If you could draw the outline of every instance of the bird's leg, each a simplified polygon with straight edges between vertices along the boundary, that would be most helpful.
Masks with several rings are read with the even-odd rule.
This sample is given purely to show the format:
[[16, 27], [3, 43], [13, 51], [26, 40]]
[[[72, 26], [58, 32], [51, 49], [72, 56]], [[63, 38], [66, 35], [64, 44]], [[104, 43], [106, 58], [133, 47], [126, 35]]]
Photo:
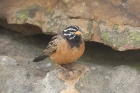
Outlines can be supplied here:
[[[77, 71], [80, 73], [79, 70], [78, 70], [74, 68], [73, 69], [73, 64], [71, 63], [67, 64], [64, 64], [61, 66], [69, 72], [69, 75], [74, 75], [76, 70]], [[71, 74], [71, 72], [72, 72], [72, 73]]]
[[57, 65], [62, 69], [63, 69], [65, 73], [69, 76], [71, 75], [67, 72], [70, 72], [65, 68], [62, 66], [58, 64]]
[[73, 73], [73, 74], [77, 73], [81, 74], [82, 72], [82, 71], [76, 68], [75, 67], [75, 63], [69, 63], [71, 64], [66, 64], [67, 69]]

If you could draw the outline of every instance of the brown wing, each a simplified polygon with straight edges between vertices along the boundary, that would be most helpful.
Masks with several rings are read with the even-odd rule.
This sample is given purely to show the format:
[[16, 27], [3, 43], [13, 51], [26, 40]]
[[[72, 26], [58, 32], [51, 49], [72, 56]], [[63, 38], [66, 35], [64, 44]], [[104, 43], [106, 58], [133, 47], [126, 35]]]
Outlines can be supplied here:
[[49, 41], [48, 45], [44, 51], [44, 53], [43, 54], [39, 56], [34, 58], [33, 62], [38, 62], [45, 59], [47, 57], [56, 52], [57, 47], [59, 40], [60, 42], [60, 37], [62, 36], [58, 35], [60, 36], [54, 36], [50, 42]]
[[49, 56], [50, 55], [54, 53], [55, 51], [56, 53], [58, 43], [60, 40], [60, 36], [54, 36], [50, 42], [48, 44], [45, 50], [43, 51], [45, 55]]

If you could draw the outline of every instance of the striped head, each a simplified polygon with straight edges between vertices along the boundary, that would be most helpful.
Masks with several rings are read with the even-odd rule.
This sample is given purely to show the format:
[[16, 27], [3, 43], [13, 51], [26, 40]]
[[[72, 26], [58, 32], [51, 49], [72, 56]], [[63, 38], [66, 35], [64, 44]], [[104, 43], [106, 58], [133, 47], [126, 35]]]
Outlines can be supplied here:
[[72, 25], [68, 27], [64, 30], [63, 31], [62, 33], [65, 39], [66, 38], [68, 40], [72, 40], [78, 38], [76, 37], [81, 37], [81, 30], [78, 26]]
[[71, 46], [72, 47], [77, 46], [77, 48], [82, 41], [82, 37], [81, 36], [82, 32], [80, 28], [78, 26], [72, 25], [68, 27], [64, 30], [63, 29], [62, 35], [69, 43]]

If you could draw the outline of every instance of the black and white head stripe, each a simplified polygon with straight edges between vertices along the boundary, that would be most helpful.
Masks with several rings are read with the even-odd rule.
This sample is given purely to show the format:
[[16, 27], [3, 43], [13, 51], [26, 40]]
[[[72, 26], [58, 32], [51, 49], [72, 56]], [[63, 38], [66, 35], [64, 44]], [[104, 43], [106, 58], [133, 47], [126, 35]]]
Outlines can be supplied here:
[[82, 42], [82, 38], [80, 32], [82, 32], [80, 28], [78, 26], [72, 25], [68, 27], [64, 30], [63, 29], [62, 35], [68, 42], [71, 47], [75, 47], [73, 46], [79, 47]]
[[64, 32], [71, 31], [76, 31], [74, 32], [78, 31], [82, 31], [81, 30], [78, 26], [74, 25], [72, 25], [68, 27], [64, 30]]
[[81, 30], [78, 26], [72, 25], [68, 27], [64, 30], [63, 31], [63, 35], [66, 39], [71, 40], [75, 38], [76, 36], [75, 32], [77, 31], [81, 31]]

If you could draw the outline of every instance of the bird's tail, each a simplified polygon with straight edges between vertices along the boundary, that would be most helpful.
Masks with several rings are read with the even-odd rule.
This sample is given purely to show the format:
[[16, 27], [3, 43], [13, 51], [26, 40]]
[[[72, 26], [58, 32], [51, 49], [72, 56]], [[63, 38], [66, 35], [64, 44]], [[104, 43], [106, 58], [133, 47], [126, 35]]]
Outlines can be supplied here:
[[38, 62], [42, 60], [43, 60], [49, 56], [43, 54], [39, 56], [34, 58], [33, 62]]

